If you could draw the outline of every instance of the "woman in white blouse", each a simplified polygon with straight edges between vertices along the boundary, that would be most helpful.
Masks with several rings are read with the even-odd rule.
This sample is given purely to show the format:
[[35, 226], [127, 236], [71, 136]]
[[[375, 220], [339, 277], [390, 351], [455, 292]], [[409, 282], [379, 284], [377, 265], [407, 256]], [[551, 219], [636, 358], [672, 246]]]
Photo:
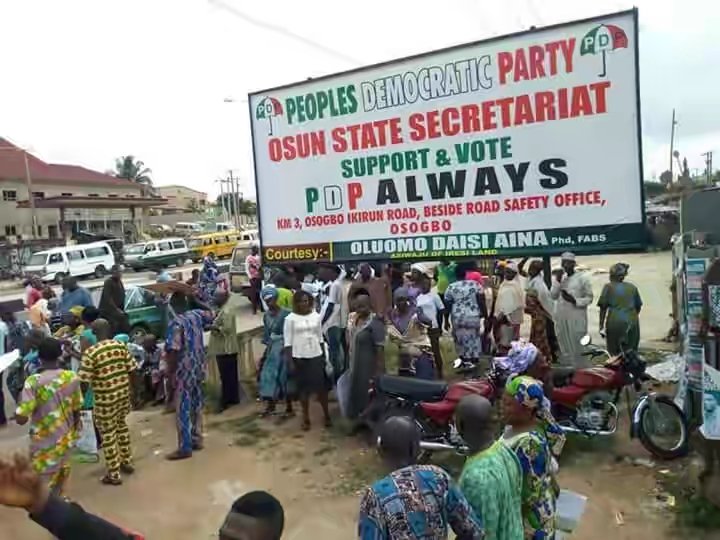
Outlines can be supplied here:
[[323, 411], [326, 428], [331, 425], [328, 408], [328, 392], [330, 388], [330, 380], [326, 373], [324, 347], [320, 314], [313, 309], [313, 296], [304, 290], [299, 290], [293, 296], [293, 313], [287, 316], [284, 323], [284, 340], [286, 359], [295, 378], [302, 411], [302, 429], [306, 431], [310, 429], [309, 405], [309, 399], [312, 394], [316, 394]]

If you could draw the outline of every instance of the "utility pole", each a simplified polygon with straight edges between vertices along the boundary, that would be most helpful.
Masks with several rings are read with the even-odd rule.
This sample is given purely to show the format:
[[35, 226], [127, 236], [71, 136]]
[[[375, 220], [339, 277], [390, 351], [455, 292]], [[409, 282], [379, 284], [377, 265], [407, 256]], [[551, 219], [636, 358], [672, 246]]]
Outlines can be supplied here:
[[224, 183], [225, 183], [224, 179], [218, 179], [220, 186], [220, 200], [221, 204], [222, 216], [223, 221], [227, 221], [227, 217], [226, 200], [224, 189]]
[[670, 182], [672, 183], [673, 164], [674, 152], [674, 147], [675, 127], [677, 124], [675, 112], [675, 109], [673, 109], [672, 114], [671, 134], [670, 149], [670, 164], [669, 168], [670, 174]]
[[710, 184], [712, 183], [712, 175], [713, 167], [712, 165], [713, 151], [709, 151], [702, 154], [705, 158], [706, 168], [706, 173], [707, 183]]

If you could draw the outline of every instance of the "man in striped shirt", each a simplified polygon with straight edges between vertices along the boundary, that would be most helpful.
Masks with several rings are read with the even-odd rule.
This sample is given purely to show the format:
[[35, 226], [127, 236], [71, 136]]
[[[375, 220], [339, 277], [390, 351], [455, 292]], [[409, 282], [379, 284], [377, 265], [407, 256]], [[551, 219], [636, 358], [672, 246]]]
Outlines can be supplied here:
[[119, 485], [123, 482], [119, 473], [132, 474], [134, 470], [132, 463], [130, 436], [126, 420], [131, 408], [130, 395], [130, 373], [138, 367], [126, 345], [111, 338], [112, 330], [108, 320], [98, 319], [93, 323], [92, 328], [98, 340], [97, 344], [86, 350], [83, 356], [79, 374], [81, 380], [92, 387], [95, 398], [94, 414], [97, 427], [101, 435], [107, 471], [101, 482], [108, 485]]

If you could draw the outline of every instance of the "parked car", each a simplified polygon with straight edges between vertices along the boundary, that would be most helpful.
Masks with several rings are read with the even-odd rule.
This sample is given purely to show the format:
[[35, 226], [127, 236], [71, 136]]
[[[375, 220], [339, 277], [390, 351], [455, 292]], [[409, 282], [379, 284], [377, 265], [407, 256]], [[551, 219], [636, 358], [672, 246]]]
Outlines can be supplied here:
[[124, 253], [125, 265], [136, 271], [147, 269], [156, 270], [163, 267], [174, 265], [178, 266], [183, 266], [190, 256], [188, 247], [186, 241], [182, 238], [165, 238], [163, 239], [156, 239], [131, 245], [126, 248]]
[[238, 242], [238, 233], [234, 231], [229, 232], [220, 232], [197, 235], [190, 238], [188, 242], [192, 260], [197, 263], [203, 259], [206, 255], [213, 254], [216, 258], [231, 257], [234, 248]]
[[188, 300], [185, 295], [177, 293], [171, 295], [169, 304], [167, 320], [163, 320], [162, 312], [158, 304], [156, 294], [145, 288], [133, 285], [126, 287], [125, 310], [128, 316], [131, 331], [130, 335], [133, 340], [144, 335], [152, 334], [158, 337], [164, 337], [167, 329], [165, 325], [177, 315], [188, 310]]
[[173, 231], [174, 233], [186, 236], [193, 234], [201, 233], [203, 230], [203, 224], [199, 223], [183, 222], [179, 222], [174, 225]]
[[103, 277], [112, 267], [116, 262], [115, 255], [106, 241], [92, 243], [57, 247], [35, 253], [29, 258], [27, 263], [24, 267], [24, 272], [29, 275], [35, 275], [45, 282], [55, 281], [59, 283], [66, 276], [70, 275], [78, 277], [93, 275], [99, 278]]

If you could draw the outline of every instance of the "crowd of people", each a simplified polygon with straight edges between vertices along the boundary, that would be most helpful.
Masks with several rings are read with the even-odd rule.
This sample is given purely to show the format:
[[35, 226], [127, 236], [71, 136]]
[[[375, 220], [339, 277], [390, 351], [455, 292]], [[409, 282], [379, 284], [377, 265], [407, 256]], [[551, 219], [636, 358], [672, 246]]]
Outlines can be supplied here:
[[[310, 399], [317, 398], [325, 427], [332, 425], [328, 394], [334, 389], [344, 417], [358, 419], [368, 405], [368, 391], [374, 379], [388, 370], [387, 343], [397, 348], [397, 373], [426, 380], [444, 377], [443, 332], [451, 335], [457, 356], [465, 363], [475, 364], [485, 355], [523, 358], [524, 362], [581, 364], [580, 338], [587, 333], [587, 309], [594, 299], [589, 277], [577, 269], [574, 255], [566, 252], [548, 287], [541, 262], [498, 261], [485, 276], [476, 263], [443, 261], [433, 268], [420, 263], [379, 267], [364, 263], [354, 268], [323, 263], [312, 275], [287, 266], [262, 288], [259, 278], [262, 270], [257, 252], [251, 252], [247, 266], [254, 309], [263, 311], [264, 352], [257, 371], [258, 396], [265, 404], [261, 415], [282, 421], [295, 415], [294, 402], [300, 401], [301, 429], [311, 430]], [[34, 281], [28, 287], [29, 322], [18, 322], [13, 314], [3, 313], [0, 334], [3, 350], [20, 349], [22, 358], [8, 372], [8, 388], [17, 404], [15, 421], [30, 424], [30, 465], [52, 497], [60, 496], [70, 471], [70, 452], [80, 432], [80, 411], [91, 409], [98, 441], [105, 458], [104, 485], [121, 485], [123, 475], [134, 474], [130, 433], [126, 420], [133, 403], [133, 376], [146, 364], [151, 395], [176, 413], [178, 446], [167, 458], [180, 461], [203, 449], [204, 386], [208, 358], [215, 357], [221, 382], [220, 409], [239, 404], [243, 396], [238, 377], [237, 295], [229, 293], [211, 256], [187, 283], [190, 308], [168, 320], [165, 338], [148, 337], [133, 348], [128, 342], [125, 292], [119, 268], [114, 268], [103, 288], [98, 307], [74, 278], [65, 279], [61, 296], [54, 300], [52, 290]], [[394, 417], [381, 427], [381, 451], [394, 471], [368, 488], [361, 502], [359, 534], [362, 539], [401, 538], [445, 538], [449, 526], [458, 538], [553, 539], [557, 496], [556, 463], [564, 438], [552, 419], [542, 382], [518, 373], [509, 379], [502, 403], [506, 426], [500, 439], [491, 430], [492, 405], [479, 396], [467, 397], [458, 409], [458, 430], [473, 451], [457, 483], [438, 467], [417, 464], [420, 436], [414, 423]], [[641, 302], [637, 287], [625, 281], [629, 266], [618, 262], [599, 298], [600, 323], [611, 353], [638, 346]], [[520, 327], [527, 313], [531, 320], [530, 343], [520, 342]], [[52, 311], [60, 312], [63, 324], [50, 336]], [[0, 469], [0, 482], [15, 476], [9, 464]], [[203, 333], [211, 335], [206, 348]]]

